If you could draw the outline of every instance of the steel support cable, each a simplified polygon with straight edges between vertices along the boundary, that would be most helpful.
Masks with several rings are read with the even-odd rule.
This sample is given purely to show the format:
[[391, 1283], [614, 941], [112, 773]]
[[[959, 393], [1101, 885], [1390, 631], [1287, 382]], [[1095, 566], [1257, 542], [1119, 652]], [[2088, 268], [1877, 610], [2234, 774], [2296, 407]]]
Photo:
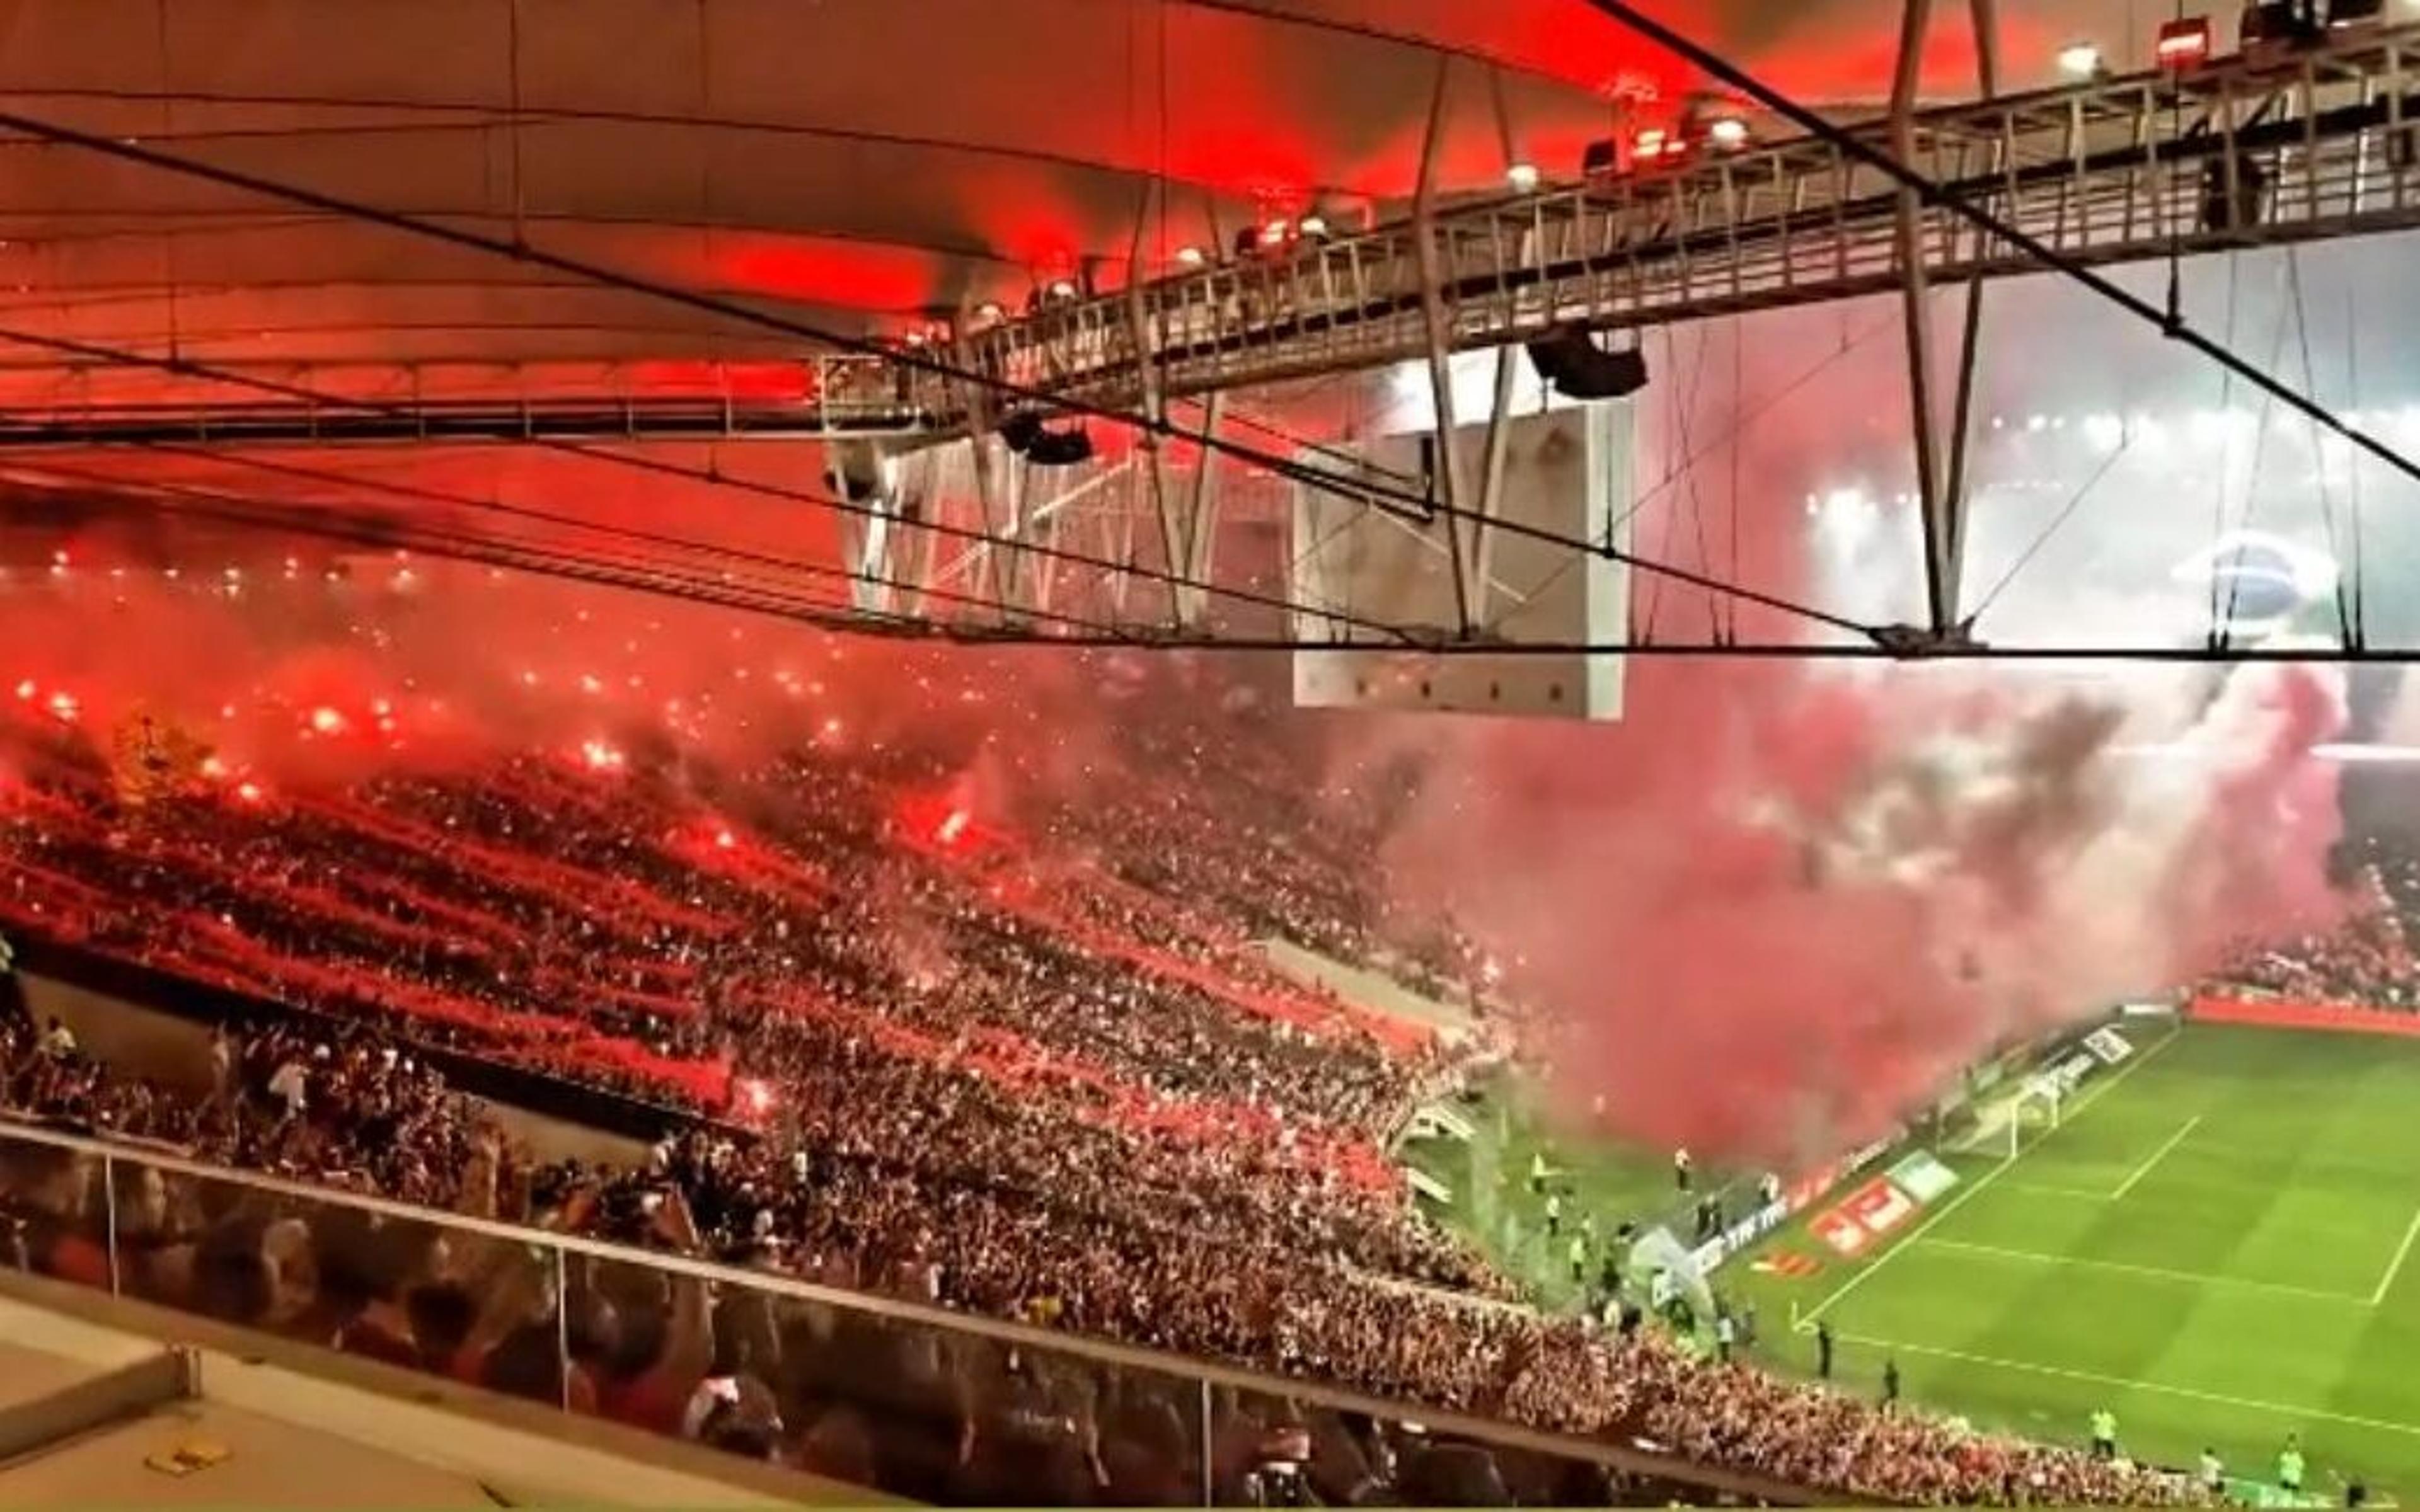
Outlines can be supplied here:
[[[1029, 387], [912, 349], [894, 350], [881, 344], [557, 254], [225, 167], [194, 161], [13, 112], [0, 111], [1, 129], [324, 211], [381, 227], [562, 272], [618, 291], [669, 302], [733, 322], [753, 325], [815, 344], [880, 360], [893, 366], [982, 388], [1005, 398], [1143, 431], [1164, 440], [1186, 441], [1342, 498], [1399, 510], [1424, 524], [1442, 517], [1468, 518], [1471, 512], [1444, 505], [1432, 497], [1358, 478], [1349, 478], [1288, 457], [1180, 427], [1167, 421]], [[1817, 608], [1725, 582], [1577, 537], [1516, 521], [1496, 519], [1488, 528], [1566, 549], [1597, 554], [1644, 571], [1853, 633], [1872, 636], [1877, 628]]]
[[[400, 402], [336, 394], [189, 359], [165, 357], [1, 327], [0, 340], [119, 365], [133, 366], [245, 388], [337, 410], [365, 410], [411, 419], [411, 407]], [[532, 436], [503, 443], [469, 441], [463, 443], [521, 445], [664, 476], [719, 486], [874, 519], [908, 524], [866, 503], [777, 484], [726, 476], [721, 472], [545, 436]], [[1256, 607], [1292, 609], [1289, 601], [1246, 589], [1195, 581], [1183, 575], [1043, 544], [1008, 543], [986, 532], [920, 519], [909, 527], [942, 538], [996, 548], [1012, 544], [1033, 554], [1107, 572], [1122, 572], [1175, 588], [1189, 587]], [[1414, 639], [1397, 627], [1331, 611], [1320, 611], [1326, 619], [1413, 643]], [[57, 427], [63, 441], [79, 440], [72, 424]]]
[[[2298, 250], [2289, 246], [2286, 252], [2286, 276], [2291, 298], [2304, 382], [2316, 386], [2316, 370], [2311, 348], [2309, 309], [2304, 294]], [[2331, 558], [2337, 559], [2342, 548], [2327, 473], [2326, 452], [2319, 429], [2314, 425], [2309, 438], [2321, 517]], [[2340, 639], [2350, 642], [2354, 638], [2354, 625], [2344, 576], [2339, 570], [2332, 592], [2338, 623]]]
[[2416, 481], [2420, 481], [2420, 464], [2344, 422], [2330, 409], [2236, 355], [2225, 346], [2200, 334], [2180, 316], [2167, 313], [1948, 188], [1931, 180], [1880, 147], [1834, 124], [1710, 50], [1640, 11], [1627, 0], [1580, 0], [1585, 5], [1681, 57], [1807, 132], [1915, 192], [1926, 206], [1942, 208], [2211, 360]]
[[[422, 544], [409, 532], [342, 524], [313, 509], [287, 515], [184, 486], [147, 485], [147, 489], [203, 500], [194, 507], [152, 503], [157, 512], [206, 518], [246, 528], [381, 548], [407, 546], [428, 556], [645, 594], [680, 602], [741, 610], [833, 631], [1000, 649], [1130, 650], [1144, 646], [1266, 652], [1335, 650], [1333, 642], [1266, 637], [1210, 640], [1179, 636], [1140, 643], [1124, 637], [1052, 636], [1004, 628], [939, 625], [919, 619], [867, 620], [839, 608], [736, 593], [715, 582], [684, 583], [658, 573], [623, 573], [574, 559], [549, 563], [539, 554], [469, 537], [469, 545]], [[2189, 664], [2409, 665], [2420, 660], [2420, 647], [2381, 651], [2364, 646], [2223, 649], [2208, 645], [2000, 647], [1973, 645], [1927, 649], [1919, 659], [1931, 661]], [[1433, 649], [1439, 656], [1608, 656], [1719, 660], [1906, 661], [1906, 653], [1875, 643], [1723, 642], [1710, 645], [1623, 641], [1489, 644], [1449, 641]], [[72, 478], [80, 471], [45, 464], [43, 471]], [[108, 486], [119, 480], [85, 473], [91, 482]]]
[[1968, 617], [1970, 622], [1978, 622], [2031, 562], [2041, 551], [2130, 450], [2136, 435], [2131, 428], [2123, 434], [2119, 444], [2106, 455], [2028, 546], [2024, 548], [1983, 596]]
[[[360, 521], [312, 506], [273, 506], [239, 495], [180, 484], [146, 484], [140, 493], [124, 491], [122, 480], [71, 466], [45, 463], [38, 470], [42, 475], [94, 487], [102, 494], [91, 501], [104, 509], [194, 518], [257, 532], [383, 549], [408, 549], [432, 558], [507, 569], [591, 585], [625, 589], [669, 599], [773, 614], [836, 633], [865, 632], [936, 640], [982, 640], [980, 626], [968, 636], [938, 622], [861, 609], [837, 600], [697, 578], [652, 566], [560, 552], [506, 538], [441, 531], [412, 524]], [[162, 502], [157, 494], [197, 502]]]
[[[243, 468], [357, 491], [366, 490], [477, 513], [529, 520], [781, 573], [876, 586], [1001, 614], [1055, 623], [1095, 633], [1122, 633], [1124, 626], [1053, 610], [1029, 609], [989, 597], [924, 587], [852, 569], [780, 557], [726, 545], [584, 519], [575, 516], [441, 489], [271, 461], [241, 453], [153, 442], [127, 449]], [[138, 480], [134, 488], [155, 486]], [[94, 449], [121, 450], [114, 444]]]
[[[2270, 436], [2273, 402], [2265, 396], [2255, 423], [2244, 511], [2240, 528], [2250, 532], [2260, 502], [2259, 484]], [[2231, 639], [2244, 578], [2237, 570], [2226, 574], [2226, 614], [2214, 627], [2222, 645]], [[2273, 364], [2281, 360], [2290, 309], [2282, 293], [2283, 271], [2279, 280], [2281, 286], [2269, 359]], [[2226, 563], [2213, 559], [2213, 582]], [[2213, 550], [2221, 543], [2213, 541]]]

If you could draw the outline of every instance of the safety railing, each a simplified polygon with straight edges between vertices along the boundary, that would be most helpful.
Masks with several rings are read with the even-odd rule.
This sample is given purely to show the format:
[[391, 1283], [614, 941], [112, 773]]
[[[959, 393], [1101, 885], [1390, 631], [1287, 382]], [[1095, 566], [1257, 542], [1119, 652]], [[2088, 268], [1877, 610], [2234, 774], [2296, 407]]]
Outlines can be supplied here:
[[1661, 1504], [1676, 1499], [1801, 1503], [1794, 1488], [1685, 1463], [1640, 1446], [1577, 1439], [669, 1254], [422, 1209], [20, 1123], [0, 1122], [0, 1254], [17, 1267], [230, 1324], [649, 1428], [918, 1501], [1001, 1504], [1291, 1504], [1297, 1488], [1383, 1489], [1408, 1504]]
[[[2415, 153], [2420, 26], [2350, 36], [2281, 60], [2237, 58], [2188, 72], [2147, 74], [1922, 113], [1914, 166], [1930, 180], [2071, 259], [2103, 264], [2420, 224], [2420, 153]], [[1896, 240], [1898, 182], [1828, 138], [1802, 137], [1731, 152], [1705, 150], [1685, 165], [1486, 201], [1440, 213], [1431, 224], [1451, 344], [1459, 350], [1528, 339], [1566, 322], [1602, 329], [1848, 297], [1896, 287], [1902, 278]], [[1062, 303], [974, 334], [963, 359], [990, 378], [1108, 405], [1132, 407], [1141, 396], [1140, 356], [1156, 367], [1163, 393], [1179, 394], [1409, 360], [1427, 350], [1419, 224], [1406, 221], [1266, 258], [1247, 257], [1156, 281], [1138, 291]], [[1993, 276], [2039, 267], [1929, 195], [1920, 213], [1926, 261], [1938, 277]], [[936, 414], [952, 409], [945, 379], [918, 380]], [[1880, 147], [1885, 128], [1876, 121], [1854, 133]]]

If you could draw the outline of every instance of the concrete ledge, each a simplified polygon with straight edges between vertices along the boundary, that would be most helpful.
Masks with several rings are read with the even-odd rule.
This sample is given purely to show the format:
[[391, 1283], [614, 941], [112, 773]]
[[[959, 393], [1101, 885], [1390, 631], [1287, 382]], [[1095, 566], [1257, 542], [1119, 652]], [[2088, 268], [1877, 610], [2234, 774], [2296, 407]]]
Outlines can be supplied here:
[[[144, 1417], [161, 1407], [199, 1395], [196, 1363], [192, 1353], [164, 1350], [0, 1411], [0, 1462], [13, 1460], [99, 1429]], [[23, 1334], [12, 1328], [8, 1336], [23, 1342]], [[15, 1320], [0, 1319], [0, 1327]]]
[[199, 1397], [368, 1445], [476, 1479], [509, 1504], [588, 1504], [729, 1508], [896, 1503], [871, 1490], [746, 1460], [690, 1443], [261, 1335], [39, 1276], [0, 1272], [0, 1335], [31, 1349], [120, 1368], [130, 1351], [155, 1360], [163, 1342], [188, 1350]]

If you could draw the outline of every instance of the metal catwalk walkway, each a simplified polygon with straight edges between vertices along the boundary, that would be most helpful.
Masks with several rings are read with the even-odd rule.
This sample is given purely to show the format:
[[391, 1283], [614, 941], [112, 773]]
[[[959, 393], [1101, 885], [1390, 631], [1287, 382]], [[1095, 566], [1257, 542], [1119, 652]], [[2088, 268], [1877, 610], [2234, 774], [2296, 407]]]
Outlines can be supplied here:
[[[2157, 72], [1925, 112], [1918, 117], [1916, 170], [1954, 194], [2080, 263], [2113, 264], [2238, 247], [2334, 239], [2419, 224], [2420, 25], [2369, 33], [2268, 63], [2234, 58], [2180, 76]], [[1442, 210], [1432, 225], [1451, 346], [1466, 350], [1532, 339], [1568, 322], [1604, 331], [1771, 306], [1816, 303], [1900, 287], [1902, 276], [1894, 242], [1897, 185], [1833, 143], [1805, 137], [1729, 152], [1704, 147], [1682, 167]], [[1141, 348], [1170, 396], [1400, 363], [1427, 353], [1419, 229], [1408, 221], [1311, 247], [1283, 260], [1221, 265], [1050, 311], [976, 334], [966, 349], [967, 364], [1013, 383], [1125, 409], [1142, 401]], [[1923, 211], [1927, 262], [1934, 280], [2024, 273], [2036, 266], [1933, 201]], [[921, 378], [932, 413], [963, 412]], [[1880, 120], [1857, 132], [1886, 147]]]
[[[1444, 208], [1425, 225], [1408, 220], [1266, 258], [1234, 260], [1002, 321], [967, 334], [946, 361], [1004, 382], [1122, 411], [1143, 408], [1147, 375], [1162, 399], [1390, 364], [1428, 353], [1426, 262], [1432, 262], [1448, 345], [1460, 351], [1530, 340], [1564, 324], [1608, 330], [1894, 290], [1904, 281], [1895, 240], [1896, 184], [1831, 141], [1802, 136], [1727, 152], [1704, 147], [1680, 166]], [[2182, 74], [2152, 72], [1921, 113], [1913, 166], [1942, 188], [1922, 214], [1931, 280], [2024, 273], [2035, 264], [1943, 207], [1941, 195], [1962, 198], [2079, 263], [2107, 265], [2243, 247], [2325, 239], [2420, 225], [2420, 24], [2346, 35], [2320, 48], [2269, 60], [2236, 57]], [[678, 439], [835, 435], [934, 439], [965, 433], [975, 406], [965, 379], [854, 356], [803, 358], [803, 397], [790, 403], [556, 393], [524, 400], [318, 402], [304, 385], [240, 401], [161, 407], [18, 407], [0, 419], [0, 447], [168, 441], [201, 445], [553, 438]], [[1880, 119], [1855, 131], [1884, 147], [1888, 128]]]

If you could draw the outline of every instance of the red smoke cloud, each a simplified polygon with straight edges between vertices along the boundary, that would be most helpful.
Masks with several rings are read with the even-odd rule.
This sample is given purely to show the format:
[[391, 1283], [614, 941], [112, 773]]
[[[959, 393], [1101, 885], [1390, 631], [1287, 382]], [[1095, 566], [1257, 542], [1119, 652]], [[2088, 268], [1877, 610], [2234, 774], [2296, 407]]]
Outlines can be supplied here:
[[[2334, 772], [2306, 754], [2342, 723], [2341, 695], [2329, 674], [2300, 668], [2237, 670], [2180, 722], [2157, 695], [2193, 694], [2180, 682], [2089, 692], [1970, 671], [1812, 671], [1787, 665], [1660, 663], [1636, 669], [1630, 720], [1619, 728], [1441, 720], [1429, 785], [1388, 859], [1409, 886], [1447, 888], [1464, 918], [1512, 957], [1510, 983], [1570, 1023], [1574, 1050], [1557, 1067], [1575, 1107], [1604, 1094], [1627, 1133], [1773, 1161], [1821, 1156], [1881, 1131], [1993, 1043], [2176, 984], [2211, 967], [2229, 941], [2322, 918], [2335, 907], [2324, 867], [2337, 826]], [[2134, 758], [2118, 747], [2152, 734], [2180, 737], [2164, 758]]]

